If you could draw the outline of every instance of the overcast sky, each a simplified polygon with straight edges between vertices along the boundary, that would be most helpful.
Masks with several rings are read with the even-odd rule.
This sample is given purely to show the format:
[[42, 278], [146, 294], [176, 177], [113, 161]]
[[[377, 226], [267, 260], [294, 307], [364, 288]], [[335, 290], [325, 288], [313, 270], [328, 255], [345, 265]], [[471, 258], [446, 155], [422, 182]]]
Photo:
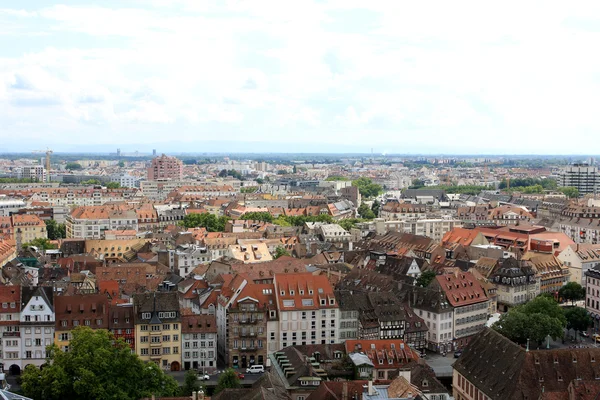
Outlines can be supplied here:
[[0, 10], [0, 151], [26, 151], [49, 146], [59, 151], [121, 148], [128, 151], [157, 148], [161, 151], [310, 151], [321, 152], [358, 150], [393, 153], [504, 153], [600, 154], [600, 2], [506, 1], [501, 2], [356, 0], [314, 1], [209, 0], [71, 1], [54, 5], [49, 1], [1, 1]]

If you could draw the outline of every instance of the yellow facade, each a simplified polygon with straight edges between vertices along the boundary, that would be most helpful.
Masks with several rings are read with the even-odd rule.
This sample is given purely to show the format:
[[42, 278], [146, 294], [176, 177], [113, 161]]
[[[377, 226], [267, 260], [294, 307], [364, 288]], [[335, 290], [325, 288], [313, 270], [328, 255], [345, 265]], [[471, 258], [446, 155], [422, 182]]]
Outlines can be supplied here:
[[135, 338], [136, 342], [135, 346], [136, 352], [143, 361], [150, 361], [154, 362], [163, 369], [177, 371], [181, 369], [181, 323], [174, 323], [166, 322], [159, 324], [136, 324], [135, 331]]
[[71, 331], [55, 331], [54, 340], [54, 344], [56, 344], [61, 350], [65, 350], [70, 345], [70, 341], [72, 337]]

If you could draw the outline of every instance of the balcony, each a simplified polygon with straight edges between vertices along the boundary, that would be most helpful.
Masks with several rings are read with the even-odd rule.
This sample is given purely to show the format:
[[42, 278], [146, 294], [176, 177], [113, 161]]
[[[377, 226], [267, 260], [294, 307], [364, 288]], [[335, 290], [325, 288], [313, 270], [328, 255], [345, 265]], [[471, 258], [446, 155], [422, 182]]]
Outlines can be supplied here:
[[2, 335], [4, 337], [20, 337], [20, 332], [3, 332]]
[[247, 319], [241, 319], [238, 321], [240, 325], [241, 324], [254, 324], [258, 322], [258, 319], [253, 318], [249, 318]]
[[239, 351], [242, 352], [253, 352], [257, 350], [257, 346], [253, 345], [255, 346], [247, 346], [244, 348], [240, 348]]
[[160, 342], [151, 342], [150, 345], [150, 347], [162, 347], [162, 343]]
[[257, 336], [256, 332], [240, 332], [239, 335], [241, 337], [255, 337]]

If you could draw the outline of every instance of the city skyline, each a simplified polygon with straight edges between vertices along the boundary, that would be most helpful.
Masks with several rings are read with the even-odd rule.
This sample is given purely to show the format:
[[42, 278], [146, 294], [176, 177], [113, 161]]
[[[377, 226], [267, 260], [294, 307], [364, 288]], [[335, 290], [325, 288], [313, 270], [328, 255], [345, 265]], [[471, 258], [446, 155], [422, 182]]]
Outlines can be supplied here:
[[372, 146], [382, 153], [434, 154], [561, 154], [600, 153], [600, 146], [589, 142], [599, 127], [594, 106], [600, 101], [599, 58], [592, 50], [599, 42], [600, 7], [593, 2], [572, 4], [544, 3], [490, 5], [476, 2], [397, 4], [381, 1], [318, 1], [293, 4], [268, 1], [257, 2], [135, 1], [108, 1], [99, 6], [80, 0], [63, 5], [31, 0], [0, 9], [0, 49], [4, 52], [0, 69], [0, 134], [2, 151], [15, 152], [50, 147], [59, 152], [106, 151], [118, 147], [150, 151], [154, 147], [170, 153], [184, 150], [192, 152], [369, 152]]

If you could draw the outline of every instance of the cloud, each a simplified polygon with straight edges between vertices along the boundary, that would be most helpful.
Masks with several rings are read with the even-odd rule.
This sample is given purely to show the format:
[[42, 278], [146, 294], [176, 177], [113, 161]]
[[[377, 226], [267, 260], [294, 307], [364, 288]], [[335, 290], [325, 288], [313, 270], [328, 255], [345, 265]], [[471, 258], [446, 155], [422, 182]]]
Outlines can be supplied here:
[[[595, 107], [600, 101], [600, 57], [593, 51], [600, 43], [600, 34], [593, 24], [600, 19], [600, 5], [593, 2], [570, 4], [556, 2], [544, 3], [543, 12], [537, 3], [490, 4], [477, 1], [447, 3], [340, 0], [298, 2], [155, 0], [127, 2], [127, 7], [110, 7], [83, 1], [77, 6], [60, 4], [34, 9], [0, 9], [0, 34], [7, 35], [0, 60], [0, 126], [12, 136], [31, 139], [34, 131], [53, 129], [52, 145], [76, 143], [89, 136], [106, 143], [123, 140], [124, 131], [131, 142], [168, 141], [177, 136], [191, 143], [220, 137], [280, 143], [317, 142], [334, 151], [340, 141], [379, 146], [389, 152], [437, 148], [450, 137], [472, 151], [489, 150], [480, 138], [495, 135], [514, 145], [507, 148], [516, 152], [582, 152], [580, 144], [599, 128]], [[600, 151], [594, 143], [584, 151]], [[565, 131], [572, 140], [562, 144]], [[30, 120], [31, 127], [17, 123]]]

